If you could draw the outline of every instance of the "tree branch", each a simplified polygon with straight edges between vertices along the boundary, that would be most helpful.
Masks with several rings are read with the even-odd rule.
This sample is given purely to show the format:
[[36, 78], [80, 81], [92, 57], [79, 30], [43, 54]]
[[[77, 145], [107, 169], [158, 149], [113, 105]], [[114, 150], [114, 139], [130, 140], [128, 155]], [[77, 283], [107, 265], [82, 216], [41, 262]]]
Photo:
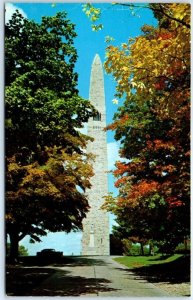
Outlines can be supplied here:
[[134, 4], [133, 5], [129, 4], [121, 3], [116, 3], [116, 5], [119, 5], [131, 7], [131, 6], [134, 7], [132, 6], [143, 8], [153, 9], [151, 10], [161, 13], [168, 18], [177, 22], [190, 29], [190, 25], [185, 22], [182, 20], [176, 18], [169, 15], [164, 11], [162, 6], [160, 3], [159, 7], [160, 5], [160, 9], [152, 7], [149, 7], [149, 5], [145, 6], [147, 5], [142, 6], [138, 6]]
[[162, 13], [162, 14], [170, 19], [174, 20], [175, 21], [176, 21], [184, 26], [185, 26], [190, 29], [190, 25], [185, 22], [184, 21], [171, 16], [166, 13], [163, 9], [162, 5], [160, 3], [159, 5], [160, 9], [154, 8], [152, 8], [152, 10]]

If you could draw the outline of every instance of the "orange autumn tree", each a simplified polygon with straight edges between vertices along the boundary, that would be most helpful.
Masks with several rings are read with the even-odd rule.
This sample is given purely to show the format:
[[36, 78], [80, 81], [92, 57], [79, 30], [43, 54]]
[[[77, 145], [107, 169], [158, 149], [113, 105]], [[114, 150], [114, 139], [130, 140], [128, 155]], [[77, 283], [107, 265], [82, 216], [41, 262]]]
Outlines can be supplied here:
[[116, 169], [113, 173], [117, 179], [115, 184], [119, 189], [119, 195], [115, 198], [110, 195], [107, 198], [105, 207], [116, 215], [119, 229], [123, 236], [143, 238], [160, 242], [165, 245], [169, 244], [170, 250], [174, 248], [178, 242], [183, 241], [184, 237], [189, 235], [190, 225], [190, 103], [190, 4], [169, 3], [171, 4], [149, 4], [159, 22], [157, 28], [147, 25], [143, 26], [141, 35], [117, 47], [111, 45], [107, 47], [105, 67], [107, 72], [113, 75], [117, 83], [116, 90], [116, 97], [125, 98], [124, 104], [120, 107], [114, 117], [114, 122], [106, 128], [115, 131], [115, 138], [121, 142], [120, 155], [126, 162], [116, 162]]

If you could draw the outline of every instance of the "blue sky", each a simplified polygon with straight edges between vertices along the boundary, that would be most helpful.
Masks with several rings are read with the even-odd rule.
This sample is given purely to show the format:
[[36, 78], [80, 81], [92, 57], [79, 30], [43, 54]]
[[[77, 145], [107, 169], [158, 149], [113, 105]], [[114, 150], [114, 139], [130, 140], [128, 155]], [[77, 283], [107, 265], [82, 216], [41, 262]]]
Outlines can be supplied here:
[[[28, 2], [26, 3], [14, 2], [6, 4], [6, 21], [10, 18], [15, 9], [20, 9], [20, 12], [26, 17], [37, 22], [41, 22], [42, 16], [53, 16], [60, 11], [66, 11], [71, 22], [76, 24], [76, 31], [78, 35], [75, 40], [75, 44], [78, 54], [78, 60], [76, 66], [76, 70], [79, 74], [78, 87], [81, 96], [87, 99], [89, 98], [89, 85], [91, 66], [93, 60], [96, 53], [98, 53], [103, 64], [105, 60], [105, 49], [107, 45], [105, 42], [105, 37], [110, 36], [114, 38], [113, 45], [119, 45], [125, 42], [131, 37], [135, 37], [141, 34], [140, 29], [144, 24], [156, 25], [156, 21], [151, 11], [147, 9], [141, 9], [137, 11], [135, 17], [128, 8], [129, 7], [113, 5], [110, 3], [95, 3], [95, 6], [101, 8], [102, 12], [100, 22], [105, 27], [100, 31], [96, 32], [92, 31], [90, 21], [82, 11], [82, 3], [64, 3], [55, 2], [54, 8], [51, 2], [38, 3], [34, 2], [32, 3]], [[31, 244], [28, 243], [29, 238], [27, 237], [20, 242], [28, 248], [30, 254], [33, 255], [38, 251], [44, 248], [54, 248], [61, 251], [67, 255], [74, 254], [79, 256], [81, 249], [81, 233], [74, 233], [66, 235], [65, 233], [58, 233], [56, 234], [50, 233], [47, 237], [43, 238], [41, 243]], [[113, 116], [117, 109], [117, 107], [123, 103], [123, 99], [119, 101], [118, 106], [112, 103], [115, 92], [115, 84], [111, 76], [104, 73], [107, 119], [107, 124], [111, 123]], [[107, 132], [108, 152], [108, 160], [109, 170], [113, 167], [115, 161], [118, 160], [118, 144], [114, 141], [113, 132]], [[114, 187], [112, 175], [109, 175], [109, 192], [118, 193]], [[112, 227], [114, 217], [110, 216], [110, 227]]]

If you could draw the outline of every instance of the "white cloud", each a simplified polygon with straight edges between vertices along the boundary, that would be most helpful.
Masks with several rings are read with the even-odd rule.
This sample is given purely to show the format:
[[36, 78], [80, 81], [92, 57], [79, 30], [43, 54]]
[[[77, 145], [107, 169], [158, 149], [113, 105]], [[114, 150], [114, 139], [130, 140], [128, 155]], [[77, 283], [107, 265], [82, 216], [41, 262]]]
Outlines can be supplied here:
[[25, 12], [21, 9], [11, 3], [6, 3], [5, 6], [5, 23], [9, 23], [8, 22], [12, 17], [12, 16], [15, 12], [17, 9], [21, 15], [22, 14], [23, 17], [27, 18], [27, 16]]

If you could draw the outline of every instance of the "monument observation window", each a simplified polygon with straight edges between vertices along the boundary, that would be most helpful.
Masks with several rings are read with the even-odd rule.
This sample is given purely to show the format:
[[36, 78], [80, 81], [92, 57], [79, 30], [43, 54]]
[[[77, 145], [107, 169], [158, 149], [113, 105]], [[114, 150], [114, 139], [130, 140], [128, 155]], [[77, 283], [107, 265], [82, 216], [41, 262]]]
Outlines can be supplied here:
[[101, 121], [101, 113], [97, 113], [93, 118], [94, 121]]

